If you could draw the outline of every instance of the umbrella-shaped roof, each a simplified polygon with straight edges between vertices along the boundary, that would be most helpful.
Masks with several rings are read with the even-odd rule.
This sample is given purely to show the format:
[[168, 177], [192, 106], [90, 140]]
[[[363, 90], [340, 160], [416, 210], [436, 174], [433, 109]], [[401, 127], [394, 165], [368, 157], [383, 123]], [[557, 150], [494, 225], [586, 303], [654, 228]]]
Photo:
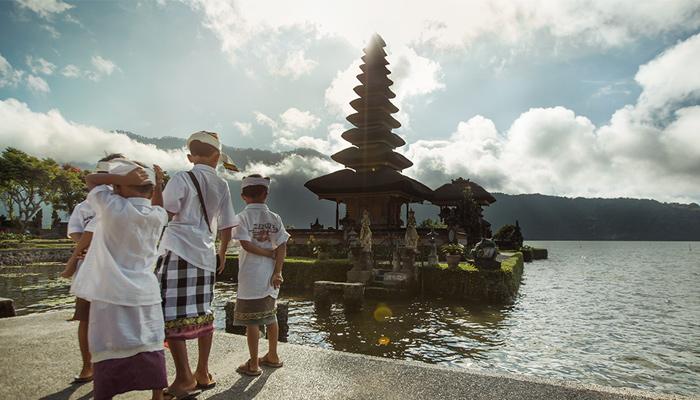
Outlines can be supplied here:
[[473, 196], [478, 203], [482, 205], [488, 205], [494, 203], [496, 200], [491, 194], [478, 184], [467, 179], [466, 180], [460, 177], [460, 178], [454, 180], [450, 183], [444, 184], [434, 191], [431, 202], [436, 205], [445, 206], [455, 205], [463, 199], [464, 190], [468, 187], [471, 189]]

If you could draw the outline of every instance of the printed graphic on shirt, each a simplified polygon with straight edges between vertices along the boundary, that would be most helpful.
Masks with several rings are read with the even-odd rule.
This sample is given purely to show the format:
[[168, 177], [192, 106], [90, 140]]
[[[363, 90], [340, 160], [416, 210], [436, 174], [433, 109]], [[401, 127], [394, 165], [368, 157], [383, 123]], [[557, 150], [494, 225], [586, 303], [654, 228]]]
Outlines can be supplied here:
[[270, 234], [275, 234], [279, 232], [279, 228], [271, 223], [258, 223], [253, 225], [252, 236], [256, 241], [261, 242], [271, 242]]

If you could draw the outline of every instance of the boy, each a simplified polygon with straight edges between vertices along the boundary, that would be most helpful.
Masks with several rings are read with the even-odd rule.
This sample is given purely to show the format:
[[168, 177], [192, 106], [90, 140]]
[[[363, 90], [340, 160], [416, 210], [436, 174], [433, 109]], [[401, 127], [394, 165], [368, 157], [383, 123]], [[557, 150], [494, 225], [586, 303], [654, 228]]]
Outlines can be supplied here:
[[[167, 214], [162, 207], [162, 171], [156, 166], [156, 173], [126, 159], [116, 159], [111, 162], [110, 174], [89, 174], [87, 181], [93, 188], [88, 195], [88, 200], [100, 222], [93, 235], [89, 251], [73, 282], [72, 293], [91, 302], [89, 322], [89, 347], [94, 365], [94, 399], [109, 399], [118, 394], [134, 390], [152, 390], [152, 399], [161, 400], [167, 383], [163, 345], [164, 337], [164, 324], [160, 302], [158, 282], [152, 271], [157, 257], [157, 241], [167, 221]], [[113, 185], [113, 191], [106, 185]]]
[[[92, 237], [93, 232], [96, 226], [95, 213], [86, 199], [76, 206], [70, 216], [68, 223], [67, 236], [77, 244], [75, 258], [70, 261], [61, 276], [67, 278], [71, 277], [79, 265], [77, 258], [88, 247]], [[92, 365], [91, 358], [88, 346], [88, 327], [90, 303], [84, 299], [76, 297], [75, 311], [72, 320], [79, 321], [78, 332], [79, 347], [83, 364], [80, 373], [73, 380], [72, 384], [80, 384], [92, 381]], [[100, 173], [107, 173], [109, 169], [109, 161], [118, 158], [123, 158], [123, 155], [116, 153], [100, 159], [96, 167], [95, 172]], [[88, 185], [88, 191], [92, 190], [92, 186]]]
[[[178, 398], [190, 396], [199, 389], [207, 390], [214, 387], [216, 383], [209, 372], [208, 361], [213, 339], [214, 321], [211, 305], [217, 265], [220, 273], [224, 268], [226, 250], [230, 241], [232, 227], [237, 223], [232, 204], [228, 183], [218, 176], [215, 169], [221, 154], [221, 144], [216, 133], [201, 131], [191, 135], [187, 142], [189, 150], [188, 158], [194, 165], [191, 171], [177, 173], [170, 179], [163, 193], [164, 207], [172, 218], [164, 232], [160, 247], [161, 256], [156, 272], [161, 285], [162, 304], [165, 321], [165, 335], [176, 367], [176, 377], [168, 389], [168, 394]], [[186, 340], [198, 339], [199, 355], [197, 367], [193, 375], [188, 361]], [[215, 247], [215, 237], [218, 230], [221, 241], [218, 256]]]
[[[283, 366], [277, 353], [277, 345], [279, 330], [276, 317], [276, 301], [282, 281], [282, 269], [286, 253], [286, 243], [290, 236], [285, 229], [280, 216], [270, 211], [265, 202], [268, 195], [270, 180], [256, 174], [243, 179], [241, 185], [241, 196], [248, 206], [238, 215], [239, 223], [232, 238], [240, 241], [242, 248], [240, 255], [237, 297], [234, 318], [234, 325], [245, 326], [250, 358], [247, 362], [237, 368], [237, 372], [251, 376], [261, 375], [260, 364], [277, 369]], [[258, 359], [259, 325], [266, 325], [269, 345], [267, 354]]]

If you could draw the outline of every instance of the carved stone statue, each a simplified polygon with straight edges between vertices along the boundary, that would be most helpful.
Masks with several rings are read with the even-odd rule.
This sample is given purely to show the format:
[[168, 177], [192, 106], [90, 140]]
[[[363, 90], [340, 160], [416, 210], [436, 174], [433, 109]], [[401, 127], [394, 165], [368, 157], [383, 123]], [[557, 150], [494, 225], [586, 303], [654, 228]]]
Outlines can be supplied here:
[[406, 230], [405, 235], [405, 248], [416, 250], [418, 246], [419, 237], [416, 229], [416, 225], [415, 212], [411, 209], [408, 214], [408, 218]]
[[360, 241], [361, 246], [363, 251], [368, 253], [372, 251], [372, 233], [370, 229], [370, 223], [371, 225], [369, 213], [367, 210], [364, 210], [361, 222]]

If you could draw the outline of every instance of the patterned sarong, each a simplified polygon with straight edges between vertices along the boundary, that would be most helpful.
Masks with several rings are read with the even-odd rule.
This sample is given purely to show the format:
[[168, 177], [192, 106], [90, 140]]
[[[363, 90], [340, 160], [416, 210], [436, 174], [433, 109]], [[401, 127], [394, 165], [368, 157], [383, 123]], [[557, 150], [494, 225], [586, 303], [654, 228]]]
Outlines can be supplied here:
[[168, 252], [165, 256], [159, 258], [156, 269], [156, 274], [160, 282], [163, 311], [165, 323], [165, 333], [167, 339], [192, 339], [208, 335], [214, 331], [214, 317], [211, 307], [215, 278], [215, 274], [192, 265], [172, 252]]

